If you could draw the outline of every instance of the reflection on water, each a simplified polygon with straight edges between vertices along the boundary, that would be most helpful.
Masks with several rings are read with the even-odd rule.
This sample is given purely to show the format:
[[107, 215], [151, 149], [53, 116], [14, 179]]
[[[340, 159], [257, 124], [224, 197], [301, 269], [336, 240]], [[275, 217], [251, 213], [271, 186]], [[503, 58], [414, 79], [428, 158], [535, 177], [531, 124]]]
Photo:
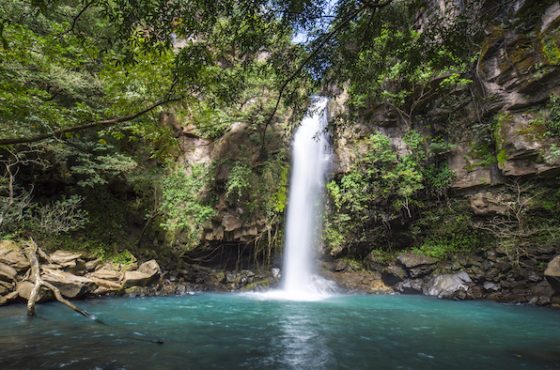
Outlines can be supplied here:
[[318, 369], [335, 368], [331, 351], [327, 345], [325, 337], [320, 335], [316, 327], [320, 325], [314, 312], [309, 306], [297, 304], [288, 304], [280, 317], [280, 323], [281, 333], [280, 337], [282, 354], [280, 363], [291, 369]]
[[[549, 370], [560, 369], [560, 312], [530, 307], [500, 305], [482, 302], [452, 302], [414, 296], [339, 296], [317, 302], [297, 302], [255, 299], [247, 296], [230, 294], [201, 294], [196, 296], [137, 299], [103, 299], [83, 303], [84, 308], [98, 316], [106, 325], [101, 325], [71, 312], [56, 303], [39, 306], [39, 318], [32, 321], [25, 319], [25, 306], [0, 307], [0, 369], [132, 369], [136, 370], [201, 369], [397, 369], [432, 370], [436, 369]], [[165, 345], [152, 344], [153, 339], [164, 339]]]

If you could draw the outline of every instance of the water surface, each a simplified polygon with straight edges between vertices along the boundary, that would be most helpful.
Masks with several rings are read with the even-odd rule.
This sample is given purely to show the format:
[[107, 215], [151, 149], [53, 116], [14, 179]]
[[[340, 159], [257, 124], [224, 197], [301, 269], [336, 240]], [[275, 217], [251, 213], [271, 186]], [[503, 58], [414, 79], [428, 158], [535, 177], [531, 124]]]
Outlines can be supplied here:
[[[201, 294], [193, 296], [146, 298], [111, 298], [81, 302], [82, 306], [104, 321], [105, 325], [83, 318], [55, 302], [38, 306], [38, 319], [26, 320], [24, 305], [0, 307], [0, 369], [35, 369], [52, 368], [77, 369], [397, 369], [560, 369], [560, 312], [535, 307], [502, 305], [485, 302], [452, 302], [417, 296], [338, 296], [315, 302], [300, 302], [261, 300], [245, 295], [227, 294]], [[157, 339], [164, 340], [164, 344], [151, 343]]]

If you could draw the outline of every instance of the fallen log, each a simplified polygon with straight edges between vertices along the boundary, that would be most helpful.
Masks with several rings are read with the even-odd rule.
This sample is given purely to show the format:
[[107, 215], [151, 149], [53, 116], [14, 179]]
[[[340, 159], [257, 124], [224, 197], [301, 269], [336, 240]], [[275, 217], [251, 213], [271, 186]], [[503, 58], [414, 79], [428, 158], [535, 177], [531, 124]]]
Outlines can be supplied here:
[[29, 297], [27, 304], [27, 315], [31, 317], [35, 316], [35, 308], [41, 287], [44, 287], [52, 291], [56, 300], [65, 305], [74, 311], [87, 318], [94, 319], [94, 318], [91, 314], [75, 305], [63, 297], [59, 289], [52, 284], [43, 280], [40, 271], [40, 265], [38, 255], [47, 256], [44, 252], [38, 248], [37, 244], [31, 239], [24, 244], [24, 251], [31, 265], [31, 272], [29, 278], [30, 280], [34, 281], [34, 286]]
[[[35, 316], [35, 308], [41, 287], [44, 287], [52, 291], [56, 300], [65, 305], [74, 311], [85, 317], [93, 320], [102, 325], [106, 325], [104, 322], [96, 318], [88, 312], [75, 305], [63, 297], [59, 289], [53, 284], [42, 279], [41, 274], [41, 268], [38, 255], [50, 262], [50, 258], [37, 245], [33, 239], [31, 239], [24, 244], [24, 252], [30, 263], [31, 268], [27, 275], [26, 279], [34, 281], [34, 285], [29, 297], [27, 304], [27, 314], [30, 318]], [[137, 338], [131, 335], [125, 337], [134, 340], [152, 343], [160, 345], [165, 343], [162, 339]]]

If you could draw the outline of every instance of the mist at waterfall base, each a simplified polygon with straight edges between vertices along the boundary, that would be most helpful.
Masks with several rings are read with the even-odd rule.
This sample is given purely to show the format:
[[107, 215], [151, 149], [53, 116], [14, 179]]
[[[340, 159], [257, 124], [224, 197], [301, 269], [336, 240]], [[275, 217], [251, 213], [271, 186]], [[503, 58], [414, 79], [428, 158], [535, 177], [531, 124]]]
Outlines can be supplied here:
[[[79, 302], [82, 306], [106, 324], [102, 325], [71, 312], [64, 306], [54, 302], [37, 306], [38, 317], [32, 320], [26, 319], [24, 304], [0, 308], [0, 369], [12, 370], [33, 369], [129, 369], [133, 370], [214, 369], [413, 369], [417, 370], [452, 369], [533, 370], [558, 369], [560, 362], [560, 312], [542, 308], [471, 301], [466, 302], [446, 301], [423, 296], [355, 295], [350, 296], [338, 295], [320, 301], [302, 302], [279, 300], [256, 300], [240, 294], [216, 294], [203, 293], [183, 297], [108, 298]], [[163, 340], [165, 344], [150, 343], [155, 338]]]
[[316, 249], [320, 241], [324, 200], [325, 181], [330, 162], [331, 153], [326, 131], [328, 120], [328, 114], [327, 109], [328, 99], [324, 97], [314, 96], [310, 107], [295, 133], [292, 146], [292, 164], [288, 198], [288, 206], [286, 222], [286, 234], [281, 289], [274, 290], [253, 295], [265, 299], [281, 299], [305, 301], [323, 299], [329, 296], [335, 289], [334, 283], [320, 277], [315, 271]]

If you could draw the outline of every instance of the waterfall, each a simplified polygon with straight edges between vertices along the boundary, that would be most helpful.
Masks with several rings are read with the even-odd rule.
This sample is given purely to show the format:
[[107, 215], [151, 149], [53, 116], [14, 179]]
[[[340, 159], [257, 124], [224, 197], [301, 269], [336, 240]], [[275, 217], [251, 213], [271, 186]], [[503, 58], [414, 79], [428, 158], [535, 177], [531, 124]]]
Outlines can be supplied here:
[[321, 239], [325, 181], [330, 163], [331, 152], [329, 142], [325, 131], [328, 123], [327, 110], [328, 99], [324, 97], [313, 96], [310, 108], [295, 133], [292, 148], [292, 164], [288, 198], [288, 205], [281, 289], [266, 292], [257, 296], [263, 298], [298, 300], [315, 300], [325, 298], [336, 289], [334, 283], [322, 278], [316, 274], [315, 257]]
[[327, 107], [328, 99], [324, 97], [313, 97], [309, 110], [296, 131], [294, 137], [292, 151], [292, 167], [289, 188], [289, 196], [284, 253], [283, 276], [282, 288], [286, 295], [296, 298], [303, 298], [325, 293], [326, 288], [325, 281], [315, 274], [315, 253], [321, 237], [322, 216], [324, 197], [325, 180], [329, 165], [330, 153], [329, 143], [325, 130], [328, 123], [327, 114]]

